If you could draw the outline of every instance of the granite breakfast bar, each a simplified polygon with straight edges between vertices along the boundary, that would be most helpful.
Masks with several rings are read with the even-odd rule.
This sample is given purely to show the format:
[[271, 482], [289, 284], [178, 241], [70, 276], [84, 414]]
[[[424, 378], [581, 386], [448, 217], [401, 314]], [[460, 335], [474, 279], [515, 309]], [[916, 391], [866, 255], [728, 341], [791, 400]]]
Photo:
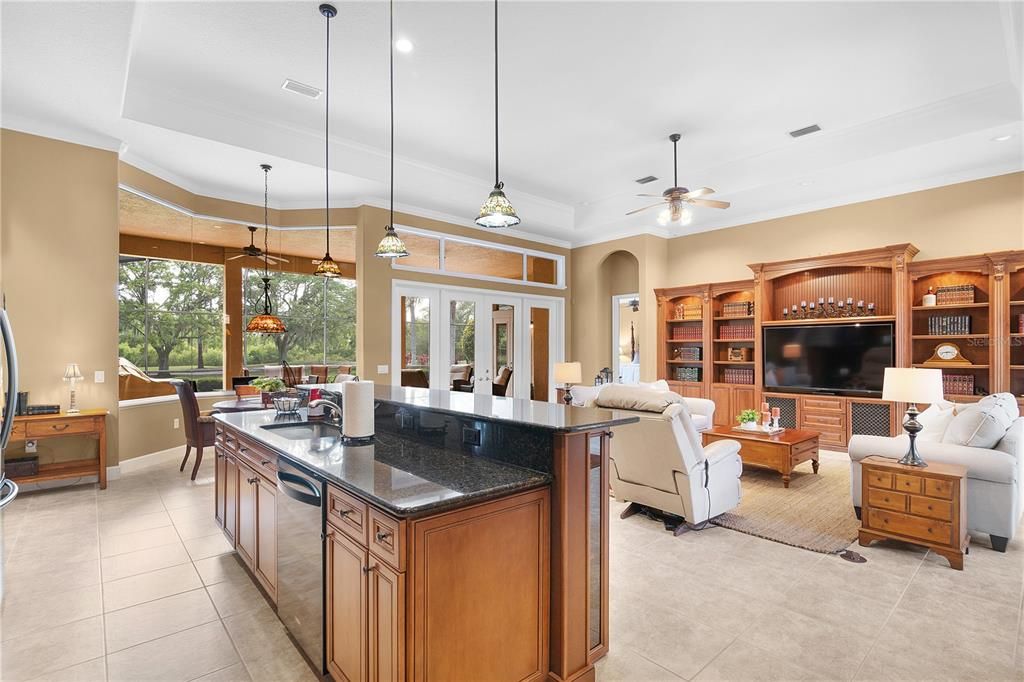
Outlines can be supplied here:
[[[594, 677], [593, 663], [607, 651], [607, 463], [610, 428], [636, 419], [615, 420], [610, 412], [509, 398], [380, 386], [375, 388], [374, 439], [369, 445], [343, 445], [335, 425], [267, 411], [217, 415], [217, 520], [315, 668], [337, 680], [396, 679], [586, 680]], [[341, 385], [318, 386], [331, 398]], [[314, 617], [319, 602], [324, 617]]]

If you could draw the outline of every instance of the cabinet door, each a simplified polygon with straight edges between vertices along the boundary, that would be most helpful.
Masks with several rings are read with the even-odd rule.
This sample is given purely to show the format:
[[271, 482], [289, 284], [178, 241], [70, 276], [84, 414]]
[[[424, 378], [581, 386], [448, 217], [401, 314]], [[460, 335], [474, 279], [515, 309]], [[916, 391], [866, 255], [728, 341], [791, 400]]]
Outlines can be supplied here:
[[236, 548], [244, 563], [252, 569], [256, 554], [256, 493], [259, 476], [247, 466], [239, 462], [238, 467], [239, 474], [238, 483], [238, 516], [236, 542]]
[[259, 481], [255, 484], [256, 498], [256, 540], [255, 573], [262, 583], [264, 588], [276, 602], [277, 572], [277, 524], [276, 487], [272, 485], [263, 477], [259, 477]]
[[714, 425], [719, 426], [729, 426], [733, 421], [736, 415], [731, 402], [732, 390], [729, 386], [713, 384], [710, 391], [710, 397], [715, 403], [716, 407], [714, 415]]
[[755, 403], [755, 392], [753, 386], [738, 386], [732, 388], [732, 400], [731, 404], [734, 417], [744, 410], [751, 409], [757, 411], [758, 407]]
[[368, 588], [369, 592], [369, 679], [373, 682], [397, 682], [404, 679], [405, 585], [405, 575], [395, 571], [382, 562], [374, 560], [373, 567], [369, 574]]
[[237, 460], [231, 454], [225, 454], [224, 460], [224, 531], [234, 546], [237, 533], [238, 505], [239, 471]]
[[225, 453], [221, 448], [217, 447], [215, 449], [215, 519], [218, 525], [223, 529], [225, 526], [225, 513], [226, 497], [225, 493], [226, 475], [225, 469], [226, 465]]
[[368, 679], [368, 637], [367, 578], [364, 570], [367, 566], [367, 551], [333, 527], [329, 527], [327, 547], [326, 638], [326, 653], [328, 670], [337, 682], [359, 682]]

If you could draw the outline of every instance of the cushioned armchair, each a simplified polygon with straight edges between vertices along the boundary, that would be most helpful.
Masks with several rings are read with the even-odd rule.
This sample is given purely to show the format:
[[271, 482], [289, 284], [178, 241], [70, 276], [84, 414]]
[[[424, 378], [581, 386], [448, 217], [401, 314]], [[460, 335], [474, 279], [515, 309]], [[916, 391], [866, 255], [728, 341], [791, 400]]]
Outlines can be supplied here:
[[[640, 416], [640, 422], [616, 428], [610, 451], [610, 477], [612, 490], [617, 500], [634, 503], [622, 514], [627, 516], [635, 511], [635, 505], [643, 505], [681, 516], [690, 524], [698, 524], [735, 508], [740, 503], [742, 463], [739, 455], [740, 443], [732, 440], [717, 441], [704, 448], [685, 401], [668, 405], [661, 413], [629, 410], [628, 414]], [[676, 531], [677, 535], [686, 529], [686, 524], [680, 524]]]
[[[594, 403], [604, 386], [611, 386], [645, 388], [663, 391], [670, 391], [667, 381], [659, 380], [651, 383], [627, 384], [582, 385], [572, 386], [573, 405], [580, 406]], [[685, 403], [694, 426], [698, 432], [704, 431], [712, 428], [715, 409], [715, 402], [708, 399], [679, 396], [681, 402]]]
[[[993, 549], [1004, 552], [1010, 539], [1014, 537], [1021, 518], [1024, 495], [1024, 477], [1021, 470], [1024, 457], [1024, 419], [1018, 416], [1015, 397], [1008, 394], [994, 394], [983, 402], [996, 402], [1001, 399], [1012, 412], [1003, 418], [1008, 427], [997, 436], [990, 436], [990, 440], [999, 439], [991, 448], [959, 444], [963, 434], [949, 433], [954, 430], [951, 403], [932, 405], [918, 418], [924, 428], [917, 437], [917, 450], [926, 462], [957, 464], [968, 468], [966, 492], [968, 531], [989, 535]], [[856, 513], [860, 516], [862, 489], [861, 460], [872, 455], [898, 459], [908, 451], [908, 438], [905, 434], [895, 438], [855, 435], [850, 439], [848, 450], [851, 462], [851, 495]], [[981, 435], [977, 430], [971, 430], [968, 436]], [[996, 420], [989, 419], [990, 428]]]
[[214, 411], [201, 411], [191, 383], [179, 380], [172, 380], [182, 408], [182, 417], [186, 438], [186, 451], [178, 471], [183, 471], [193, 446], [196, 450], [196, 460], [191, 475], [191, 480], [195, 480], [202, 461], [204, 447], [213, 446], [215, 441], [215, 425], [212, 415]]

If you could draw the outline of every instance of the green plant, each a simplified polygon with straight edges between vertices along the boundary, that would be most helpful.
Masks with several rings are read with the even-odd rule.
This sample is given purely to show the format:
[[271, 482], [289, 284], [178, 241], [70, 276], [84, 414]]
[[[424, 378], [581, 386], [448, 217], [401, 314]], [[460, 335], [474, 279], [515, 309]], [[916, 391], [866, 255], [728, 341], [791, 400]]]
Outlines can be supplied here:
[[283, 390], [286, 386], [284, 382], [281, 378], [271, 377], [261, 377], [254, 379], [250, 384], [258, 388], [263, 392], [274, 392]]
[[741, 424], [747, 423], [756, 422], [758, 418], [758, 412], [752, 409], [746, 409], [741, 412], [736, 418], [737, 422]]

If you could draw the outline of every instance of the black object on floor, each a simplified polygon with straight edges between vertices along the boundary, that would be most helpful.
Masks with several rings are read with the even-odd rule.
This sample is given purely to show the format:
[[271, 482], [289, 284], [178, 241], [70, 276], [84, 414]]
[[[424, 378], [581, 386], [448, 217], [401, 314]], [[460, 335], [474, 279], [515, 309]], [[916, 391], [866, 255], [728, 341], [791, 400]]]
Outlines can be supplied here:
[[868, 562], [866, 558], [858, 553], [848, 549], [840, 553], [839, 557], [845, 560], [850, 562], [859, 564]]

